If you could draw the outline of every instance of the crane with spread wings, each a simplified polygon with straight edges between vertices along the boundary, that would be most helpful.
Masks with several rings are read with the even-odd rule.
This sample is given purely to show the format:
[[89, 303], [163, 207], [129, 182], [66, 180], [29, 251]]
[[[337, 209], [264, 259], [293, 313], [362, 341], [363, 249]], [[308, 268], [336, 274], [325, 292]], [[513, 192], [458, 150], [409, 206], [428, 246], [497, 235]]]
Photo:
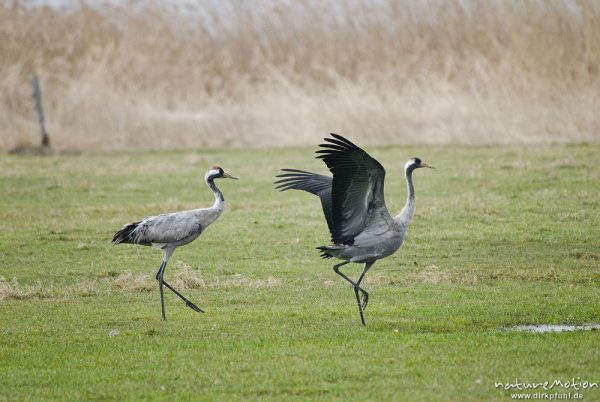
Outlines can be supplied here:
[[[415, 196], [412, 178], [413, 171], [419, 168], [434, 168], [418, 158], [411, 158], [404, 166], [408, 195], [405, 206], [395, 218], [391, 216], [385, 204], [384, 195], [385, 170], [381, 164], [362, 149], [340, 135], [331, 133], [332, 138], [325, 138], [326, 143], [320, 145], [317, 158], [322, 159], [332, 173], [333, 177], [317, 174], [295, 169], [282, 169], [283, 173], [277, 176], [280, 180], [275, 182], [279, 191], [292, 190], [303, 190], [316, 195], [320, 198], [323, 210], [331, 235], [332, 244], [318, 247], [323, 258], [337, 258], [343, 261], [333, 266], [334, 271], [353, 286], [362, 324], [365, 325], [364, 312], [369, 300], [369, 294], [360, 285], [366, 274], [375, 262], [396, 252], [403, 242], [415, 209]], [[365, 264], [362, 272], [356, 282], [340, 271], [340, 267], [351, 262]]]

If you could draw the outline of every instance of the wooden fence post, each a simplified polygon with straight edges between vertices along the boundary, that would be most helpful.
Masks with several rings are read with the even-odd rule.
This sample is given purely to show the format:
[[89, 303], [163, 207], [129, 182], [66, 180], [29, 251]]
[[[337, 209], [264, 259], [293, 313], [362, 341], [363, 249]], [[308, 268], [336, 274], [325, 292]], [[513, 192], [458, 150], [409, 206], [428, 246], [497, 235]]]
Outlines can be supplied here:
[[50, 148], [50, 142], [48, 134], [45, 127], [41, 96], [41, 90], [38, 76], [34, 75], [31, 82], [36, 113], [39, 121], [41, 138], [42, 140], [41, 144], [43, 148]]

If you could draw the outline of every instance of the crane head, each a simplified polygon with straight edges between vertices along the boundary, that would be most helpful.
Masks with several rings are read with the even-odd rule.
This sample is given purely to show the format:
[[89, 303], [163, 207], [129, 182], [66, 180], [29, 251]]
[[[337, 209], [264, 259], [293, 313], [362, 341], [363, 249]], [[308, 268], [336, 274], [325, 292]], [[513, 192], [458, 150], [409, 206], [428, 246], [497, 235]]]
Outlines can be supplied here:
[[204, 177], [208, 180], [209, 179], [226, 178], [238, 180], [238, 178], [233, 176], [230, 174], [224, 171], [221, 167], [217, 166], [213, 166], [208, 172], [207, 170], [206, 177]]
[[417, 157], [412, 157], [405, 165], [405, 171], [411, 171], [418, 168], [428, 168], [435, 169], [435, 167], [424, 162], [419, 158]]

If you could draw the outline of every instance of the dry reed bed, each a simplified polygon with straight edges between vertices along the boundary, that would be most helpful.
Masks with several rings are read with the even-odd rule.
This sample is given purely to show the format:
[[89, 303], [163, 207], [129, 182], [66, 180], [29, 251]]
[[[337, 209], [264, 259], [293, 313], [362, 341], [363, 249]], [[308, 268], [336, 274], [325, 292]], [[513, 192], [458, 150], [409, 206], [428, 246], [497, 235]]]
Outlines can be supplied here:
[[16, 3], [0, 6], [0, 151], [38, 141], [29, 83], [32, 73], [41, 75], [48, 127], [54, 146], [62, 150], [151, 149], [214, 146], [261, 146], [311, 144], [329, 131], [340, 131], [365, 143], [484, 144], [600, 141], [598, 110], [600, 51], [600, 2], [569, 0], [550, 2], [433, 1], [319, 2], [306, 0], [286, 3], [226, 1], [205, 4], [186, 14], [165, 9], [157, 3], [138, 8], [127, 5], [94, 8], [83, 5], [68, 12], [46, 8], [28, 9]]

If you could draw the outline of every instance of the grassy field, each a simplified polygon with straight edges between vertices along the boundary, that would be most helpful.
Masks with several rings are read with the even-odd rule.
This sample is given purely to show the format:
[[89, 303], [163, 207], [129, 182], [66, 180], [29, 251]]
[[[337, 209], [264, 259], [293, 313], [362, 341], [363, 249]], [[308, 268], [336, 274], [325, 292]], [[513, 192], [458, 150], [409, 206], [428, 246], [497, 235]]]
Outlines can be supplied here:
[[[495, 382], [536, 382], [577, 379], [600, 382], [599, 332], [540, 334], [508, 332], [505, 328], [519, 323], [600, 323], [600, 145], [522, 147], [439, 147], [369, 148], [369, 152], [387, 167], [386, 201], [391, 211], [398, 211], [405, 202], [404, 161], [415, 154], [439, 169], [415, 172], [417, 210], [407, 240], [397, 254], [375, 265], [363, 283], [371, 295], [366, 328], [360, 325], [352, 289], [331, 271], [332, 261], [322, 261], [314, 247], [327, 243], [329, 238], [317, 199], [304, 192], [274, 192], [271, 182], [281, 166], [325, 172], [324, 166], [312, 157], [313, 147], [270, 150], [214, 150], [45, 156], [1, 155], [0, 167], [0, 400], [411, 400], [509, 400], [511, 391], [495, 389]], [[161, 322], [158, 288], [152, 278], [160, 263], [161, 253], [142, 246], [110, 246], [111, 235], [127, 221], [157, 213], [210, 205], [214, 199], [202, 181], [205, 169], [218, 163], [241, 180], [220, 182], [228, 205], [226, 212], [200, 239], [176, 251], [165, 277], [207, 312], [203, 316], [191, 311], [170, 293], [166, 295], [167, 322]], [[600, 400], [599, 388], [582, 391], [585, 400]], [[358, 275], [360, 267], [355, 264], [349, 272]]]

